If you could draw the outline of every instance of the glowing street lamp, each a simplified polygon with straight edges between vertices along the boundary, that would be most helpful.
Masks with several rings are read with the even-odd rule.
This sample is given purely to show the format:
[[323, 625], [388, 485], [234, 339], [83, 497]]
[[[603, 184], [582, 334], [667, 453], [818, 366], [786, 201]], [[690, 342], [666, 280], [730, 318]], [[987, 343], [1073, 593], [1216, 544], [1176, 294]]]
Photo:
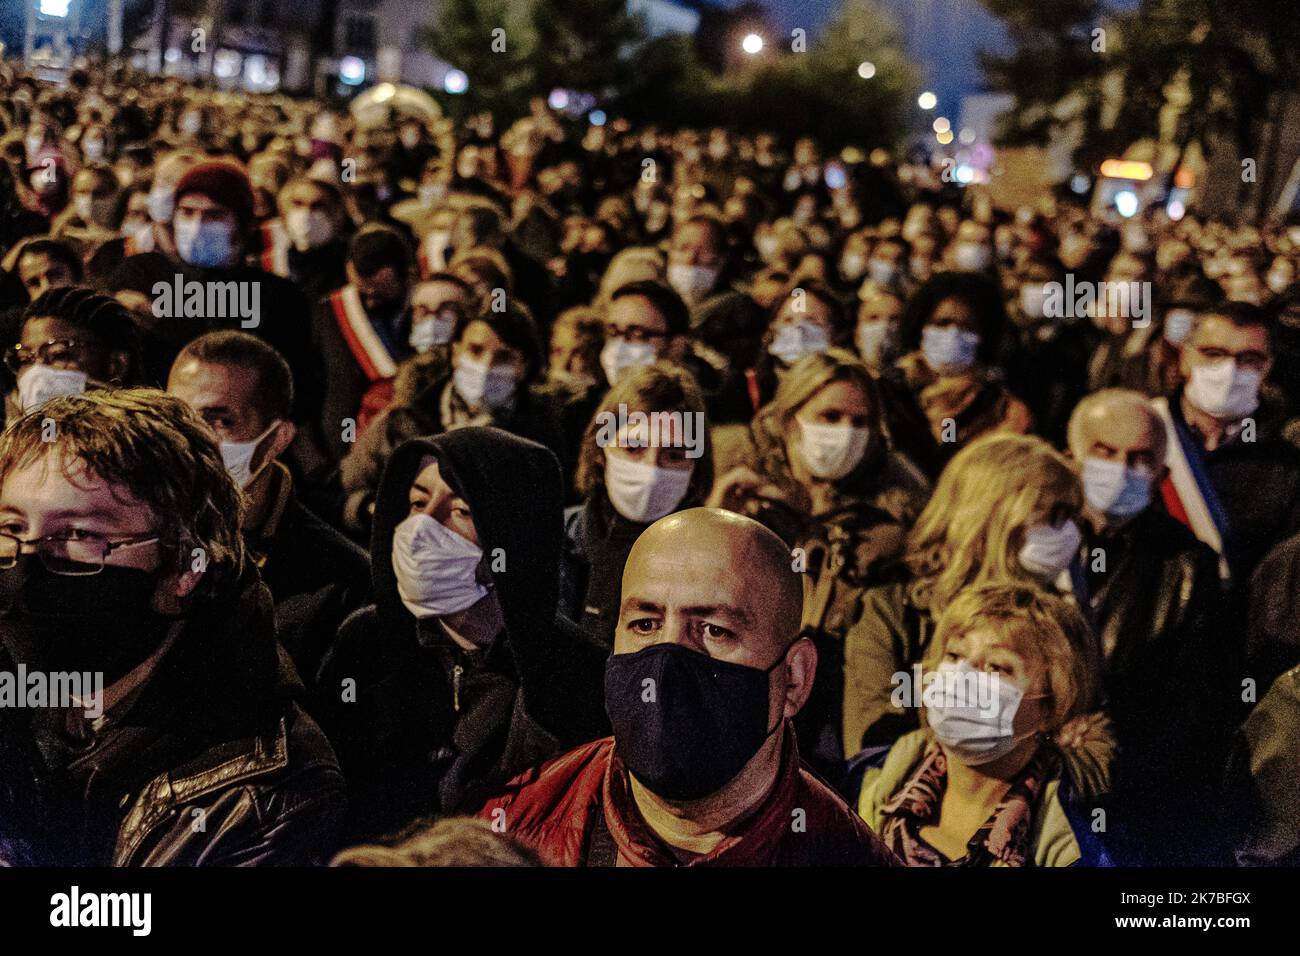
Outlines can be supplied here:
[[917, 103], [920, 108], [927, 111], [935, 108], [937, 104], [937, 95], [930, 91], [924, 91], [918, 98]]
[[750, 33], [743, 38], [741, 46], [744, 52], [749, 55], [755, 55], [761, 52], [764, 47], [764, 40], [758, 33]]
[[862, 79], [870, 79], [874, 77], [876, 73], [876, 66], [869, 61], [865, 61], [859, 65], [857, 72]]

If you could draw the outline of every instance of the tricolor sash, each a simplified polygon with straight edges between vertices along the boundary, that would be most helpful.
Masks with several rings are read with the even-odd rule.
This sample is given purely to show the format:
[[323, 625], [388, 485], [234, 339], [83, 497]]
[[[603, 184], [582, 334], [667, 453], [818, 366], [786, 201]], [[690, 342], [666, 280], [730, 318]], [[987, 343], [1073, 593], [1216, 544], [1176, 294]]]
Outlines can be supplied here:
[[354, 285], [349, 284], [329, 294], [331, 306], [346, 343], [363, 371], [372, 382], [395, 377], [398, 364], [376, 331], [364, 309], [358, 291]]
[[1193, 435], [1179, 416], [1175, 415], [1167, 399], [1162, 397], [1151, 400], [1152, 406], [1165, 423], [1167, 435], [1166, 464], [1170, 473], [1161, 486], [1162, 497], [1169, 513], [1192, 530], [1201, 541], [1211, 547], [1220, 556], [1220, 574], [1223, 581], [1229, 580], [1230, 574], [1226, 558], [1225, 542], [1229, 531], [1226, 514], [1205, 469], [1201, 451]]
[[288, 255], [290, 240], [281, 220], [277, 218], [266, 220], [261, 226], [262, 252], [260, 260], [262, 268], [266, 271], [285, 278], [290, 278]]

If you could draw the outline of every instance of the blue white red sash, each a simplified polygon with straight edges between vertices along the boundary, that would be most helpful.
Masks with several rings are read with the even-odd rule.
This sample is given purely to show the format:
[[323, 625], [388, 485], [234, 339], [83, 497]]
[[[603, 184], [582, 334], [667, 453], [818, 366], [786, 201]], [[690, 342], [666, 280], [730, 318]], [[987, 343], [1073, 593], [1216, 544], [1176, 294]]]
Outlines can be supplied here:
[[330, 294], [331, 306], [345, 341], [361, 368], [372, 382], [395, 377], [397, 370], [397, 363], [375, 329], [365, 311], [358, 291], [354, 285], [349, 284]]
[[261, 267], [266, 271], [285, 278], [290, 278], [288, 255], [290, 239], [280, 218], [273, 218], [264, 222], [261, 227], [262, 246]]
[[1151, 400], [1151, 405], [1164, 421], [1167, 434], [1166, 464], [1170, 474], [1161, 486], [1161, 493], [1169, 513], [1189, 527], [1201, 541], [1209, 546], [1220, 556], [1220, 577], [1226, 581], [1230, 578], [1225, 545], [1229, 530], [1226, 514], [1205, 469], [1200, 448], [1186, 424], [1172, 410], [1168, 400], [1162, 397]]

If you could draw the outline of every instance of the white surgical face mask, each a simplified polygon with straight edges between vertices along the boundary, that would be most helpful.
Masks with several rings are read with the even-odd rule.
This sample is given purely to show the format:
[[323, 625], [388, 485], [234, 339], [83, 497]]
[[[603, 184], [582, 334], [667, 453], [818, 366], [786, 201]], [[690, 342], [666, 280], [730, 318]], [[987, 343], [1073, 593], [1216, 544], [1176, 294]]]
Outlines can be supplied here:
[[897, 275], [897, 268], [894, 263], [883, 260], [871, 259], [867, 266], [868, 277], [879, 285], [889, 285]]
[[446, 194], [447, 187], [444, 182], [435, 181], [421, 184], [418, 194], [420, 203], [427, 206], [435, 205], [442, 201]]
[[980, 341], [979, 334], [954, 326], [942, 326], [926, 325], [922, 331], [922, 351], [927, 363], [934, 372], [953, 374], [965, 371], [974, 365]]
[[482, 407], [495, 411], [508, 405], [514, 397], [516, 386], [515, 372], [510, 366], [490, 365], [486, 362], [478, 362], [468, 358], [462, 358], [457, 362], [453, 375], [453, 386], [460, 396], [472, 409]]
[[165, 188], [153, 187], [147, 194], [147, 207], [150, 218], [156, 223], [166, 223], [171, 221], [174, 211], [175, 196], [173, 191]]
[[800, 455], [805, 465], [814, 477], [825, 480], [838, 480], [849, 474], [861, 461], [866, 449], [870, 432], [865, 428], [857, 428], [847, 424], [823, 424], [800, 421]]
[[890, 327], [888, 321], [876, 321], [859, 324], [856, 331], [855, 340], [859, 353], [865, 362], [872, 365], [879, 365], [884, 361], [887, 345], [890, 335]]
[[959, 269], [967, 271], [982, 271], [988, 268], [992, 260], [992, 254], [987, 245], [970, 242], [957, 243], [954, 249], [954, 262]]
[[[955, 663], [946, 661], [935, 670], [943, 679], [943, 703], [939, 706], [928, 706], [926, 712], [927, 722], [946, 753], [968, 766], [987, 764], [1008, 754], [1036, 731], [1015, 734], [1014, 721], [1025, 694], [1012, 681], [999, 675], [976, 671], [966, 660]], [[981, 707], [977, 694], [970, 693], [973, 688], [987, 688], [995, 694], [988, 707]]]
[[457, 613], [470, 607], [487, 595], [489, 589], [477, 581], [476, 572], [484, 554], [477, 545], [443, 525], [426, 513], [414, 513], [401, 522], [394, 529], [392, 559], [399, 596], [404, 606], [419, 619]]
[[105, 149], [105, 144], [103, 140], [96, 139], [85, 141], [81, 144], [83, 153], [86, 159], [93, 162], [101, 160], [103, 157]]
[[269, 463], [269, 458], [263, 461], [256, 471], [251, 468], [258, 446], [279, 426], [279, 420], [275, 420], [261, 435], [247, 442], [236, 442], [222, 441], [219, 446], [220, 452], [226, 469], [241, 490], [246, 489]]
[[715, 267], [680, 264], [669, 264], [667, 271], [667, 279], [669, 284], [678, 294], [687, 299], [698, 299], [712, 290], [719, 276], [719, 269]]
[[1126, 466], [1123, 462], [1088, 456], [1083, 460], [1082, 481], [1085, 497], [1089, 505], [1109, 518], [1119, 520], [1127, 519], [1146, 509], [1152, 498], [1152, 474], [1147, 468]]
[[235, 262], [236, 254], [230, 225], [219, 222], [204, 222], [197, 220], [189, 219], [177, 222], [174, 226], [176, 249], [181, 259], [194, 266], [210, 268], [232, 266]]
[[770, 263], [775, 257], [779, 247], [778, 239], [773, 235], [769, 234], [765, 234], [756, 238], [756, 248], [762, 261]]
[[320, 247], [329, 242], [334, 236], [334, 227], [328, 216], [322, 211], [297, 208], [288, 211], [284, 217], [285, 230], [294, 246], [300, 253]]
[[1186, 389], [1186, 396], [1195, 407], [1215, 418], [1225, 420], [1240, 420], [1258, 409], [1262, 375], [1258, 371], [1242, 368], [1231, 357], [1216, 361], [1202, 364], [1193, 368]]
[[793, 364], [806, 355], [825, 351], [829, 346], [829, 338], [825, 328], [809, 322], [799, 322], [795, 324], [786, 324], [779, 327], [767, 351], [788, 366]]
[[1045, 309], [1047, 294], [1046, 286], [1041, 283], [1022, 285], [1019, 292], [1019, 299], [1021, 311], [1027, 318], [1036, 319], [1041, 319], [1045, 317]]
[[449, 250], [450, 230], [440, 230], [428, 233], [425, 240], [425, 253], [434, 272], [445, 268]]
[[1194, 313], [1188, 309], [1172, 309], [1166, 314], [1164, 326], [1164, 338], [1173, 345], [1180, 345], [1184, 343], [1190, 334], [1194, 319]]
[[652, 463], [635, 460], [625, 455], [605, 449], [605, 485], [607, 494], [615, 510], [627, 520], [643, 524], [649, 524], [673, 512], [685, 498], [693, 473], [693, 468], [679, 469], [662, 468]]
[[867, 269], [867, 263], [865, 257], [859, 253], [845, 253], [840, 259], [840, 272], [845, 279], [851, 282], [859, 280], [865, 273]]
[[1031, 574], [1046, 582], [1052, 582], [1064, 571], [1068, 569], [1077, 556], [1082, 539], [1081, 533], [1075, 521], [1068, 519], [1057, 526], [1041, 523], [1026, 528], [1025, 539], [1019, 554], [1020, 564]]
[[610, 385], [616, 384], [628, 370], [651, 365], [656, 361], [657, 355], [654, 345], [647, 343], [635, 343], [622, 339], [612, 338], [605, 343], [600, 354], [600, 364]]
[[25, 367], [16, 377], [20, 403], [24, 411], [28, 411], [56, 397], [85, 393], [88, 377], [84, 372], [36, 363]]
[[412, 326], [408, 341], [411, 347], [420, 353], [426, 353], [436, 346], [445, 344], [450, 341], [454, 331], [455, 323], [453, 319], [435, 316], [415, 322]]

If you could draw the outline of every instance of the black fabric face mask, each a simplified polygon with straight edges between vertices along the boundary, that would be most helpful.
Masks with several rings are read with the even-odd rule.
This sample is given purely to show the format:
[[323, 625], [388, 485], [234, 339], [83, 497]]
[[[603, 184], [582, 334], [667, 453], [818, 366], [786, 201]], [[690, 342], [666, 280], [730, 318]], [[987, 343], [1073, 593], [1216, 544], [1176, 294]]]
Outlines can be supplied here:
[[636, 778], [658, 796], [672, 800], [694, 800], [709, 796], [734, 779], [777, 727], [768, 730], [769, 674], [785, 660], [784, 654], [766, 670], [718, 660], [676, 644], [657, 644], [631, 654], [613, 654], [607, 661], [605, 680], [606, 708], [614, 732], [616, 752]]
[[13, 568], [0, 570], [0, 639], [16, 661], [33, 670], [102, 672], [105, 687], [112, 684], [154, 653], [165, 638], [173, 619], [157, 613], [151, 607], [157, 583], [157, 573], [134, 568], [106, 566], [96, 575], [62, 576], [49, 571], [36, 555], [20, 555]]

